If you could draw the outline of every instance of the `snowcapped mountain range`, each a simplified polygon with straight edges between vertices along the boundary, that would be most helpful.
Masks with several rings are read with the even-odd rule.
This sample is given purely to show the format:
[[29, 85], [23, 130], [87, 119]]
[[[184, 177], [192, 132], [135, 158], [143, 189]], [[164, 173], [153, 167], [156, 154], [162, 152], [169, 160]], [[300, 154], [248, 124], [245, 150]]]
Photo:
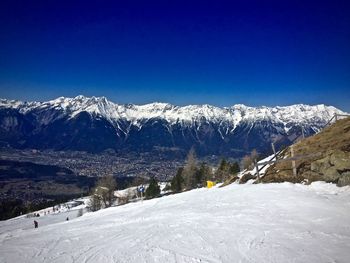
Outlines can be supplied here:
[[237, 154], [249, 151], [253, 148], [263, 151], [272, 141], [278, 144], [288, 145], [303, 132], [307, 135], [317, 132], [335, 113], [344, 114], [341, 110], [331, 106], [319, 105], [312, 106], [301, 104], [283, 107], [249, 107], [241, 104], [222, 108], [209, 105], [190, 105], [181, 107], [165, 103], [153, 103], [144, 105], [124, 104], [116, 104], [103, 97], [85, 97], [80, 95], [74, 98], [66, 98], [62, 97], [46, 102], [25, 102], [4, 99], [0, 99], [0, 140], [3, 144], [15, 147], [22, 147], [47, 148], [59, 150], [71, 149], [76, 150], [99, 151], [111, 148], [117, 150], [151, 151], [157, 148], [186, 151], [193, 146], [202, 154]]
[[[205, 121], [218, 122], [229, 122], [234, 128], [241, 122], [245, 121], [268, 120], [284, 124], [286, 131], [288, 131], [288, 124], [293, 123], [306, 124], [311, 122], [324, 121], [328, 121], [335, 113], [342, 114], [345, 113], [331, 106], [319, 105], [312, 106], [301, 104], [283, 107], [261, 107], [255, 108], [239, 104], [226, 108], [221, 108], [205, 104], [203, 105], [191, 105], [182, 107], [176, 106], [166, 103], [152, 103], [144, 105], [140, 105], [126, 104], [122, 105], [116, 104], [108, 100], [104, 97], [85, 97], [81, 95], [74, 98], [68, 98], [62, 97], [46, 102], [24, 102], [13, 100], [0, 99], [0, 108], [9, 108], [18, 109], [20, 113], [26, 113], [37, 110], [43, 110], [54, 109], [62, 112], [62, 115], [68, 115], [72, 118], [82, 112], [87, 112], [95, 116], [100, 116], [107, 119], [113, 124], [122, 119], [132, 122], [135, 125], [140, 125], [143, 121], [151, 119], [162, 119], [171, 124], [177, 123], [188, 124]], [[62, 116], [55, 116], [58, 118]]]

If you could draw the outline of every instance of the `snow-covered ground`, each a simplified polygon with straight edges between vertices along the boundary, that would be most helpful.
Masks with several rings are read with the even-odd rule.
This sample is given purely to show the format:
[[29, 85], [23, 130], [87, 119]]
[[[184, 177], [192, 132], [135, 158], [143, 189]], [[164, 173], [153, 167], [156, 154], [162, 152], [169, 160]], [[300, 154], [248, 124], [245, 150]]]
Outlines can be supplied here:
[[309, 186], [285, 183], [282, 184], [232, 185], [223, 188], [201, 189], [147, 201], [132, 203], [122, 206], [110, 208], [76, 218], [71, 214], [71, 220], [65, 221], [65, 213], [77, 213], [77, 209], [38, 218], [39, 228], [33, 229], [33, 220], [23, 217], [0, 222], [0, 262], [116, 262], [280, 262], [349, 262], [350, 256], [350, 187], [338, 188], [334, 185], [323, 183], [314, 183]]
[[[260, 177], [263, 177], [265, 174], [267, 170], [271, 165], [272, 164], [263, 164], [266, 162], [270, 161], [274, 161], [276, 158], [277, 157], [273, 154], [257, 162], [259, 171]], [[244, 175], [249, 173], [255, 176], [257, 176], [257, 172], [255, 167], [253, 168], [247, 171], [247, 169], [242, 171], [238, 173], [238, 177], [240, 178]], [[250, 179], [250, 183], [257, 181], [252, 179], [251, 181]]]

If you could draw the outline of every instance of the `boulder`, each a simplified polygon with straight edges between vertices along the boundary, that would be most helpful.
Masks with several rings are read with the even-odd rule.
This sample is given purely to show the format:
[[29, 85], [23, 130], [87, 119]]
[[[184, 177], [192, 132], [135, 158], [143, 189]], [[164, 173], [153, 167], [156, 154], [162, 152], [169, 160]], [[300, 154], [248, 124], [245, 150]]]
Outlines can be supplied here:
[[338, 150], [335, 150], [330, 157], [330, 164], [335, 167], [338, 171], [343, 171], [350, 170], [350, 153]]
[[341, 177], [340, 175], [337, 185], [337, 186], [341, 187], [343, 186], [350, 185], [350, 172], [346, 172], [342, 174], [341, 173]]
[[255, 179], [256, 177], [250, 173], [246, 173], [248, 174], [244, 174], [241, 178], [239, 182], [241, 184], [243, 184], [252, 179]]
[[265, 176], [262, 176], [261, 181], [263, 183], [279, 183], [283, 182], [300, 183], [305, 179], [299, 172], [297, 176], [293, 176], [292, 169], [287, 169], [289, 170], [283, 170], [276, 172], [270, 170]]
[[232, 176], [223, 183], [220, 187], [223, 187], [233, 183], [240, 179], [237, 175], [234, 175]]
[[309, 184], [316, 181], [323, 181], [324, 179], [323, 180], [323, 175], [319, 174], [319, 173], [311, 171], [312, 170], [309, 170], [304, 172], [303, 171], [302, 175], [306, 180], [307, 178], [307, 183], [309, 183]]
[[327, 156], [323, 158], [315, 161], [311, 163], [311, 171], [323, 174], [323, 171], [331, 167], [330, 160], [330, 156]]
[[327, 182], [333, 182], [333, 183], [337, 182], [340, 176], [340, 174], [336, 167], [333, 166], [323, 170], [322, 172], [323, 176], [323, 180]]
[[[310, 176], [311, 174], [312, 181], [317, 178], [318, 178], [317, 174], [321, 175], [323, 180], [327, 182], [337, 182], [343, 172], [350, 171], [350, 153], [339, 150], [327, 152], [327, 156], [321, 159], [315, 161], [311, 163], [310, 169], [311, 171]], [[308, 177], [307, 173], [302, 175], [307, 178]]]

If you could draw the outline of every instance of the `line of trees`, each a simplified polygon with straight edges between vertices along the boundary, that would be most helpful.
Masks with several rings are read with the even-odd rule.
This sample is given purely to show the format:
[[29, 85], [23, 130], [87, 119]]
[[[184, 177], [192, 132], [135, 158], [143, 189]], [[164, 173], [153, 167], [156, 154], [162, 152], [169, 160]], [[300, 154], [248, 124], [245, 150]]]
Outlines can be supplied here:
[[[181, 192], [183, 191], [206, 186], [207, 181], [225, 182], [237, 174], [240, 170], [240, 166], [238, 162], [230, 162], [223, 158], [219, 163], [217, 167], [212, 167], [204, 162], [198, 163], [194, 149], [192, 148], [188, 154], [184, 166], [179, 168], [176, 174], [172, 179], [170, 183], [170, 189], [175, 193]], [[117, 187], [115, 179], [111, 176], [107, 176], [99, 179], [96, 186], [93, 190], [89, 202], [89, 209], [92, 211], [96, 211], [102, 208], [106, 208], [112, 206], [117, 199], [114, 193]], [[160, 196], [161, 191], [157, 179], [153, 176], [149, 181], [145, 193], [145, 197], [148, 199], [154, 198]], [[242, 160], [242, 165], [243, 169], [249, 169], [258, 157], [257, 151], [253, 150], [251, 154], [246, 156]], [[144, 178], [137, 178], [137, 183], [135, 180], [134, 184], [138, 185], [146, 183]]]
[[170, 187], [173, 192], [180, 192], [184, 190], [189, 190], [195, 188], [202, 187], [206, 185], [206, 181], [210, 180], [219, 182], [223, 182], [239, 172], [240, 170], [239, 164], [236, 162], [231, 162], [231, 163], [224, 159], [221, 160], [217, 168], [218, 169], [214, 169], [203, 162], [198, 164], [196, 159], [196, 155], [193, 148], [189, 151], [184, 167], [179, 168], [176, 174], [172, 179]]
[[[121, 196], [117, 197], [114, 192], [117, 188], [117, 184], [115, 178], [112, 176], [106, 176], [100, 178], [97, 182], [91, 193], [88, 204], [89, 211], [97, 211], [101, 209], [110, 207], [118, 200], [118, 204], [123, 204], [127, 203], [129, 198], [133, 198], [137, 193], [131, 193], [126, 196]], [[150, 199], [159, 196], [161, 191], [157, 180], [155, 177], [151, 177], [148, 183], [148, 186], [144, 194], [147, 199]], [[140, 180], [138, 177], [137, 182], [144, 185], [145, 181], [144, 179]]]

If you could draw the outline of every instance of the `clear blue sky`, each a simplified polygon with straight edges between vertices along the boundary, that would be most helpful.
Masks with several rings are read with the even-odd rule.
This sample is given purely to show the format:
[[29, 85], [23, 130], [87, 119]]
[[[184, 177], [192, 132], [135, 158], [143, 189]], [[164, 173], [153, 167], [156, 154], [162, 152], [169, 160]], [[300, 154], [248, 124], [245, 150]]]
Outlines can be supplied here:
[[334, 105], [350, 113], [350, 1], [300, 1], [296, 0], [262, 1], [145, 1], [31, 1], [1, 0], [0, 5], [0, 97], [25, 100], [45, 100], [63, 96], [74, 96], [81, 94], [89, 96], [105, 96], [116, 103], [145, 103], [155, 101], [169, 102], [177, 105], [206, 103], [221, 106], [228, 106], [238, 103], [254, 106], [263, 105], [287, 105], [298, 103]]

